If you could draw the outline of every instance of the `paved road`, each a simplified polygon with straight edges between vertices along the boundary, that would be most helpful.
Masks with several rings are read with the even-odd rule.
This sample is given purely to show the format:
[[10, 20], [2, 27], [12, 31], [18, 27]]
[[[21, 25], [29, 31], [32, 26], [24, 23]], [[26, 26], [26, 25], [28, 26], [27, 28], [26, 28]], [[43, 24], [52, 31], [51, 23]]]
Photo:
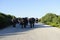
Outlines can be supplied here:
[[0, 30], [0, 40], [60, 40], [60, 29], [58, 28], [53, 27], [46, 25], [39, 23], [41, 24], [37, 23], [39, 24], [35, 24], [35, 28], [29, 28], [29, 24], [26, 29], [24, 28], [25, 29], [21, 29], [19, 25], [17, 23], [17, 27], [15, 28], [12, 27], [12, 26], [8, 28], [3, 29], [5, 30]]

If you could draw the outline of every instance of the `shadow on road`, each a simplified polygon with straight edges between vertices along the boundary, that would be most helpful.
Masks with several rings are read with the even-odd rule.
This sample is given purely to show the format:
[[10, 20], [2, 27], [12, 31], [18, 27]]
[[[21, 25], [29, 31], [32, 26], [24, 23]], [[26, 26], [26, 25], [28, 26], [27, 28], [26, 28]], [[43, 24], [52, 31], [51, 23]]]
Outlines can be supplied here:
[[13, 28], [12, 26], [3, 30], [0, 30], [0, 37], [4, 36], [2, 37], [6, 36], [15, 35], [21, 34], [25, 34], [27, 30], [28, 31], [38, 28], [50, 28], [52, 26], [48, 26], [43, 24], [38, 23], [37, 25], [36, 23], [34, 28], [30, 28], [29, 24], [27, 27], [28, 28], [20, 28], [22, 27], [18, 24], [17, 23], [16, 28]]

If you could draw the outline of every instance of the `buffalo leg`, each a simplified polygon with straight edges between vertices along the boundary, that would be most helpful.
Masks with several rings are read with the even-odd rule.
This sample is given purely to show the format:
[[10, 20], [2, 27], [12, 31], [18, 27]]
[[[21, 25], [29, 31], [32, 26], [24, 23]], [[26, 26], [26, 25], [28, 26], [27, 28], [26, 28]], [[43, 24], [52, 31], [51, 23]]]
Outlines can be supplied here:
[[30, 24], [30, 28], [32, 28], [32, 24]]
[[16, 24], [13, 24], [13, 27], [16, 27]]

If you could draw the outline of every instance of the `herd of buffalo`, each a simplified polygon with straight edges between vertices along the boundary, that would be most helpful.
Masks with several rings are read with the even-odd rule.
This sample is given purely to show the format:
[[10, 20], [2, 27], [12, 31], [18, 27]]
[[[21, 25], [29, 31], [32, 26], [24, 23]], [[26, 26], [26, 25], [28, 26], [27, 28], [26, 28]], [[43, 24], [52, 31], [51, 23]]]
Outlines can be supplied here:
[[35, 23], [38, 23], [38, 18], [30, 18], [24, 17], [26, 18], [14, 18], [12, 19], [13, 27], [17, 27], [16, 26], [17, 23], [21, 25], [21, 28], [26, 28], [27, 25], [30, 24], [30, 28], [33, 28]]

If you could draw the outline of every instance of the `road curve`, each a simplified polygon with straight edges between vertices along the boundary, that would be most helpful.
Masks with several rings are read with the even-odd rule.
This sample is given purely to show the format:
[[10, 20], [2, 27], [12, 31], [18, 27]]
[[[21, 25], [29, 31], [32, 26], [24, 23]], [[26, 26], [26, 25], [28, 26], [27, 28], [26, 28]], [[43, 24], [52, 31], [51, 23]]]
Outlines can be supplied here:
[[0, 30], [0, 40], [60, 40], [60, 29], [55, 27], [50, 27], [52, 26], [45, 25], [41, 23], [35, 24], [35, 27], [33, 28], [29, 28], [29, 24], [27, 27], [28, 28], [22, 28], [24, 29], [20, 28], [19, 24], [15, 25], [18, 27], [14, 28], [12, 26], [8, 28], [6, 28], [2, 30]]

